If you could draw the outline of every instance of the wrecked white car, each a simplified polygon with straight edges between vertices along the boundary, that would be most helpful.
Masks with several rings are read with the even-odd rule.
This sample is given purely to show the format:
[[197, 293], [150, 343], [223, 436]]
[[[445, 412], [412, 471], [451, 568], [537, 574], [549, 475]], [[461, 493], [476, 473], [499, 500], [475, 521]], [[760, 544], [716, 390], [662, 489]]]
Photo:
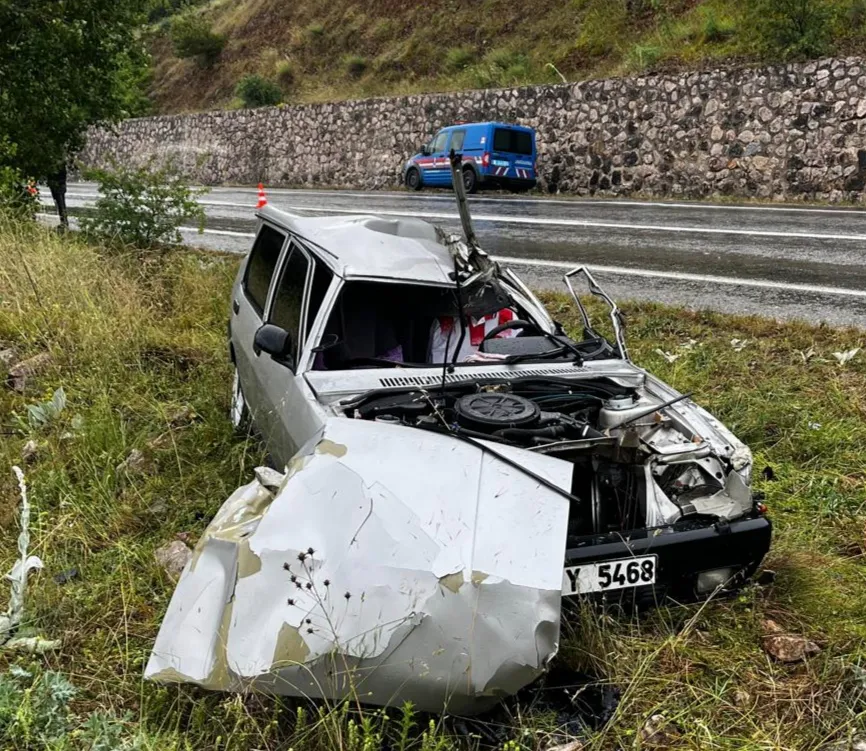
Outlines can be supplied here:
[[[557, 651], [563, 598], [593, 594], [645, 602], [702, 597], [740, 585], [753, 573], [769, 548], [771, 525], [750, 490], [752, 462], [750, 451], [706, 411], [630, 362], [617, 309], [608, 298], [616, 336], [609, 342], [595, 331], [585, 311], [581, 338], [569, 338], [524, 283], [480, 251], [464, 214], [465, 238], [447, 237], [424, 221], [369, 217], [299, 218], [265, 206], [253, 248], [240, 269], [232, 300], [229, 349], [236, 368], [232, 419], [255, 428], [281, 471], [262, 470], [226, 502], [203, 536], [174, 593], [147, 667], [147, 677], [233, 691], [250, 690], [388, 705], [410, 700], [421, 710], [476, 714], [537, 678]], [[593, 293], [604, 296], [587, 271], [578, 268], [565, 281], [585, 276]]]

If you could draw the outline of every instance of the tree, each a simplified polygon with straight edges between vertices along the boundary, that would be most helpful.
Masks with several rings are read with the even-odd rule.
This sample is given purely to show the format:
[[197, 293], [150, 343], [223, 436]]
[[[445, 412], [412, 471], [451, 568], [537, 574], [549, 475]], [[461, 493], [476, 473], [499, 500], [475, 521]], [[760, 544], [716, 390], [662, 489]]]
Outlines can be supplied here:
[[82, 145], [88, 126], [95, 122], [112, 121], [137, 113], [132, 109], [141, 105], [140, 95], [134, 89], [147, 58], [139, 32], [147, 0], [0, 0], [0, 137], [11, 146], [0, 154], [0, 166], [16, 170], [25, 177], [41, 179], [55, 174]]

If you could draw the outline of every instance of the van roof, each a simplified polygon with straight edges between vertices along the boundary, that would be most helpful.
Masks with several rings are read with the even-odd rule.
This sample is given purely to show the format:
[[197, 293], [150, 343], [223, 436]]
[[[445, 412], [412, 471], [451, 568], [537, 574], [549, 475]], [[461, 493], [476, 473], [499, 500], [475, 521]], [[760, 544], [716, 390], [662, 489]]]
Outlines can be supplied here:
[[430, 223], [414, 218], [398, 218], [361, 215], [317, 217], [303, 217], [285, 212], [268, 205], [256, 212], [257, 216], [294, 234], [315, 247], [311, 248], [339, 275], [347, 279], [358, 278], [377, 278], [454, 287], [454, 282], [449, 276], [453, 269], [453, 261], [447, 248], [441, 243], [436, 228]]
[[529, 131], [533, 132], [533, 128], [513, 123], [506, 123], [495, 121], [489, 121], [485, 122], [470, 122], [446, 126], [440, 129], [440, 130], [444, 131], [461, 128], [476, 127], [484, 127], [491, 126], [507, 128], [517, 130]]

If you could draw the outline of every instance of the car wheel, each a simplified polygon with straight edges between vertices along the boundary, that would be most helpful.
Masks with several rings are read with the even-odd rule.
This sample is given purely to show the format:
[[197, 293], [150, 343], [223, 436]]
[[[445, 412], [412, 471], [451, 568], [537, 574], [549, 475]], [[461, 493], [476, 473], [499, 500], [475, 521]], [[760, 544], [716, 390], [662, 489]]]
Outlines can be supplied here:
[[463, 182], [466, 194], [473, 194], [477, 192], [478, 186], [478, 179], [475, 170], [470, 167], [463, 170]]
[[415, 168], [410, 168], [406, 174], [405, 183], [407, 188], [414, 191], [418, 191], [421, 190], [422, 186], [421, 176], [419, 170]]
[[241, 386], [237, 369], [235, 367], [233, 376], [231, 405], [230, 410], [230, 419], [235, 430], [245, 433], [249, 432], [251, 428], [251, 416]]

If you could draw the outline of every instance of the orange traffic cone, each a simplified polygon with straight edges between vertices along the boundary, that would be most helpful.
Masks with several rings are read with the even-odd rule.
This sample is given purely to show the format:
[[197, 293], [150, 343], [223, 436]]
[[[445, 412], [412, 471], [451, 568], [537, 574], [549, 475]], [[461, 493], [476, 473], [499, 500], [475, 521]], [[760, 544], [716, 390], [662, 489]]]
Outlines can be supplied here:
[[258, 183], [258, 200], [256, 208], [259, 209], [267, 205], [267, 198], [262, 183]]

